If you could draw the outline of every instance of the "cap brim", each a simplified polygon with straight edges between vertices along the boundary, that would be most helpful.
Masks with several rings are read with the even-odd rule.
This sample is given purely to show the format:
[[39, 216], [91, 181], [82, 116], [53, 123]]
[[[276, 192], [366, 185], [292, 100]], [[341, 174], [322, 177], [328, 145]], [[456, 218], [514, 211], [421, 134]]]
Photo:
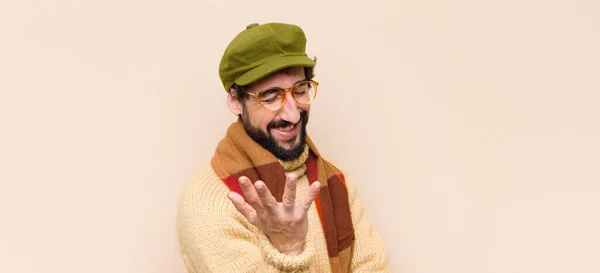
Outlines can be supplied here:
[[245, 73], [235, 80], [235, 83], [242, 86], [250, 84], [255, 82], [263, 78], [272, 73], [285, 68], [290, 67], [315, 67], [315, 62], [311, 59], [306, 56], [284, 56], [265, 63]]

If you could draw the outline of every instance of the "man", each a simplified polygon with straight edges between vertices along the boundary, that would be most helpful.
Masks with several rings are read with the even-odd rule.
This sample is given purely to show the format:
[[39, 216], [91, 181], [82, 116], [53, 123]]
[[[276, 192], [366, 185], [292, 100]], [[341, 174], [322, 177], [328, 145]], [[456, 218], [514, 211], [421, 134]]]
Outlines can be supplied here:
[[322, 157], [306, 132], [311, 103], [316, 97], [318, 83], [313, 80], [315, 62], [305, 54], [306, 39], [303, 31], [298, 26], [279, 23], [263, 24], [252, 24], [236, 36], [227, 47], [220, 63], [219, 74], [227, 95], [226, 103], [233, 114], [239, 117], [229, 128], [217, 147], [213, 158], [185, 188], [179, 206], [177, 224], [180, 252], [189, 272], [391, 272], [386, 251], [381, 239], [371, 226], [353, 185], [342, 172]]

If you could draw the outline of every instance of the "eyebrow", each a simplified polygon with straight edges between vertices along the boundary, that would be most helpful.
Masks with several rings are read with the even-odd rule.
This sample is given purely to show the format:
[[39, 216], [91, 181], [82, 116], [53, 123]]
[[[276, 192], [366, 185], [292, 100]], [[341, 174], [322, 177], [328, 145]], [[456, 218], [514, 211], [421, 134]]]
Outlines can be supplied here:
[[[299, 83], [303, 81], [307, 81], [307, 79], [305, 78], [302, 79], [297, 81], [292, 85], [294, 86]], [[270, 87], [266, 89], [265, 90], [265, 91], [275, 89], [282, 89], [279, 87], [272, 86], [274, 87]]]
[[294, 83], [294, 85], [299, 83], [300, 82], [308, 80], [305, 78], [303, 79], [302, 79]]

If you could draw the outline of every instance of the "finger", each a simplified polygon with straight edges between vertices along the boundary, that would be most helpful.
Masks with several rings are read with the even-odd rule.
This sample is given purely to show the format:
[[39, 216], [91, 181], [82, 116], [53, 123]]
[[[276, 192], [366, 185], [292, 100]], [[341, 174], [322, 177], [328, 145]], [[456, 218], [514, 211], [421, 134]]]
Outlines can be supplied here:
[[256, 189], [259, 198], [263, 208], [268, 211], [272, 213], [274, 213], [276, 210], [277, 205], [277, 201], [272, 195], [266, 186], [263, 181], [258, 180], [260, 181], [255, 182], [254, 186]]
[[243, 176], [241, 176], [238, 180], [240, 184], [240, 186], [246, 198], [247, 203], [253, 208], [255, 209], [257, 213], [261, 213], [264, 209], [256, 190], [255, 187], [247, 177]]
[[237, 211], [241, 213], [250, 223], [254, 223], [254, 221], [256, 218], [256, 211], [246, 202], [242, 196], [235, 192], [229, 192], [228, 197], [231, 201], [235, 207]]
[[285, 212], [289, 213], [293, 213], [294, 206], [295, 204], [296, 195], [297, 181], [297, 177], [293, 174], [291, 174], [287, 176], [287, 177], [283, 195], [282, 200], [283, 205]]
[[321, 184], [317, 181], [313, 183], [310, 185], [308, 192], [303, 198], [302, 201], [301, 206], [299, 206], [303, 213], [306, 213], [312, 204], [319, 192], [321, 188]]

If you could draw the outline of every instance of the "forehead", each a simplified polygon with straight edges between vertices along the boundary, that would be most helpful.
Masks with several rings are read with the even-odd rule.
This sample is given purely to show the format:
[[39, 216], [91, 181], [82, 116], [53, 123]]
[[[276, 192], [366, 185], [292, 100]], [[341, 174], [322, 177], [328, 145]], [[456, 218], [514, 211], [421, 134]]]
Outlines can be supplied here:
[[271, 74], [252, 84], [251, 85], [251, 89], [257, 90], [275, 87], [285, 88], [293, 86], [297, 82], [301, 80], [305, 79], [305, 75], [304, 68], [300, 67], [290, 67], [275, 72]]

